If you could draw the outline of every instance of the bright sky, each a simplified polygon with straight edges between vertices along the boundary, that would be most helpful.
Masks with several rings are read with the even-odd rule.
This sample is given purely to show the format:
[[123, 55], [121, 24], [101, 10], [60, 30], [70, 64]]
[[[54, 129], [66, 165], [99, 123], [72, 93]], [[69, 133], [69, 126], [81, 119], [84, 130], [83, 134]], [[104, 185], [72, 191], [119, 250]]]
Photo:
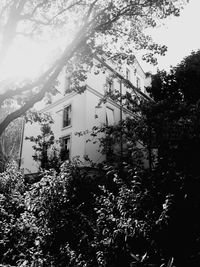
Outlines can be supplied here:
[[164, 44], [168, 46], [168, 51], [164, 57], [159, 57], [157, 67], [153, 67], [148, 64], [141, 62], [141, 64], [145, 71], [151, 70], [155, 72], [156, 68], [169, 70], [170, 65], [175, 66], [186, 56], [187, 56], [193, 51], [197, 51], [200, 47], [200, 34], [199, 30], [200, 24], [200, 14], [199, 16], [200, 8], [200, 0], [190, 0], [189, 4], [186, 5], [182, 11], [180, 17], [173, 17], [164, 22], [166, 24], [150, 31], [152, 36], [154, 40], [160, 44]]
[[[25, 76], [29, 77], [38, 75], [38, 66], [40, 66], [45, 63], [45, 62], [47, 55], [46, 51], [47, 51], [45, 46], [40, 46], [39, 44], [28, 41], [23, 40], [23, 49], [19, 49], [22, 44], [18, 43], [16, 46], [12, 47], [6, 59], [6, 63], [2, 66], [1, 72], [3, 73], [4, 78], [7, 78], [15, 76], [18, 78], [27, 78], [23, 76]], [[29, 66], [28, 68], [26, 67]]]
[[[168, 51], [164, 57], [158, 57], [158, 65], [155, 67], [142, 61], [141, 60], [139, 55], [137, 56], [145, 71], [150, 71], [155, 72], [157, 68], [169, 70], [170, 65], [175, 66], [186, 56], [190, 54], [191, 52], [200, 49], [200, 36], [199, 31], [200, 21], [200, 17], [199, 13], [200, 9], [200, 0], [190, 0], [189, 4], [187, 4], [179, 17], [172, 17], [164, 21], [162, 25], [149, 31], [155, 41], [158, 43], [167, 45]], [[23, 41], [18, 43], [18, 47], [14, 47], [9, 53], [7, 64], [1, 67], [0, 73], [0, 77], [7, 78], [15, 76], [20, 78], [34, 77], [41, 73], [41, 69], [38, 66], [44, 65], [49, 57], [50, 53], [52, 57], [52, 50], [56, 51], [51, 42], [47, 43], [46, 45], [34, 42], [21, 40]], [[23, 45], [23, 50], [17, 49]], [[55, 44], [58, 45], [58, 40]]]
[[62, 37], [59, 42], [52, 43], [48, 39], [46, 43], [42, 42], [37, 42], [26, 38], [22, 38], [10, 49], [5, 61], [0, 68], [0, 80], [10, 79], [12, 80], [16, 79], [20, 81], [21, 80], [38, 77], [41, 73], [43, 68], [46, 68], [53, 59], [57, 58], [57, 54], [60, 48], [61, 43], [62, 41]]

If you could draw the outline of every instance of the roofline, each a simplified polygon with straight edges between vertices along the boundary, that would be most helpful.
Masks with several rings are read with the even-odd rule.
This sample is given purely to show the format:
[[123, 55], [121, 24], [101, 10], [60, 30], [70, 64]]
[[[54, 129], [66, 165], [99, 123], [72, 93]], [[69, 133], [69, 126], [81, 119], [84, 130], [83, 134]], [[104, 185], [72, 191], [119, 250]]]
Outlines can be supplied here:
[[[119, 78], [123, 81], [123, 83], [127, 85], [135, 91], [141, 95], [145, 98], [150, 101], [152, 101], [154, 100], [145, 94], [131, 83], [130, 81], [124, 78], [124, 77], [111, 67], [103, 60], [96, 55], [94, 55], [94, 59], [95, 58], [99, 61], [111, 71]], [[138, 61], [137, 61], [139, 65], [140, 65]]]
[[135, 61], [136, 59], [137, 63], [140, 67], [145, 75], [146, 77], [146, 73], [143, 68], [135, 56]]

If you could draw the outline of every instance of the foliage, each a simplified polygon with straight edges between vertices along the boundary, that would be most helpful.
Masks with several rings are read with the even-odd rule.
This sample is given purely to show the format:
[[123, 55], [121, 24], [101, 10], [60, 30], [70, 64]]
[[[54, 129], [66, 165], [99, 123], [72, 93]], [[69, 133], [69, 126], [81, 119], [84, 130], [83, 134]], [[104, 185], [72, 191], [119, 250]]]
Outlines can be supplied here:
[[165, 172], [156, 168], [150, 173], [126, 163], [121, 166], [113, 166], [109, 165], [97, 168], [83, 168], [76, 162], [66, 163], [62, 166], [59, 174], [52, 170], [44, 172], [40, 181], [30, 185], [26, 184], [21, 174], [14, 166], [10, 165], [6, 172], [2, 173], [0, 182], [1, 194], [1, 263], [19, 266], [67, 266], [117, 266], [121, 265], [126, 266], [186, 266], [198, 266], [198, 228], [199, 222], [196, 215], [199, 208], [198, 180], [192, 176], [189, 177], [172, 169]]
[[152, 82], [151, 87], [147, 88], [147, 92], [151, 94], [150, 95], [157, 103], [157, 101], [168, 100], [181, 100], [183, 97], [182, 93], [179, 89], [179, 87], [176, 80], [175, 74], [175, 70], [173, 69], [172, 68], [169, 73], [163, 70], [161, 71], [157, 70], [159, 71], [154, 75], [152, 77]]
[[153, 139], [153, 146], [157, 148], [157, 158], [156, 166], [151, 175], [151, 182], [159, 193], [161, 198], [166, 198], [164, 209], [166, 210], [161, 217], [167, 218], [167, 224], [161, 224], [158, 232], [155, 236], [160, 249], [162, 248], [163, 253], [174, 256], [176, 266], [199, 266], [199, 259], [198, 250], [199, 242], [199, 234], [197, 230], [200, 222], [196, 217], [197, 211], [200, 204], [198, 195], [199, 181], [200, 176], [198, 155], [200, 146], [199, 102], [198, 89], [199, 80], [198, 76], [199, 50], [197, 53], [193, 53], [189, 56], [176, 67], [171, 70], [169, 74], [164, 72], [160, 72], [154, 77], [152, 86], [149, 90], [152, 97], [157, 101], [149, 105], [143, 106], [143, 112], [152, 131]]
[[143, 142], [145, 137], [141, 138], [140, 134], [143, 133], [145, 136], [145, 128], [144, 130], [145, 125], [142, 119], [138, 120], [134, 118], [127, 117], [127, 119], [118, 124], [110, 125], [105, 124], [100, 126], [94, 126], [91, 131], [85, 131], [75, 133], [79, 136], [89, 134], [88, 142], [96, 143], [97, 141], [99, 144], [99, 150], [102, 154], [106, 155], [106, 159], [105, 164], [120, 164], [124, 161], [141, 169], [143, 165], [143, 160], [145, 156], [146, 144]]
[[6, 171], [0, 174], [0, 226], [0, 248], [0, 255], [1, 263], [7, 262], [8, 258], [11, 265], [17, 261], [17, 254], [24, 253], [25, 247], [23, 247], [24, 243], [23, 240], [25, 233], [28, 235], [28, 232], [24, 231], [24, 234], [21, 233], [23, 232], [22, 225], [22, 220], [21, 215], [23, 214], [25, 206], [24, 205], [24, 197], [25, 187], [22, 175], [17, 169], [18, 168], [14, 163], [10, 163]]
[[[1, 263], [19, 266], [68, 266], [120, 266], [123, 262], [123, 266], [150, 266], [154, 263], [160, 266], [162, 262], [157, 247], [153, 242], [151, 234], [155, 224], [155, 220], [161, 215], [162, 207], [161, 203], [156, 202], [160, 209], [156, 214], [151, 207], [152, 197], [147, 189], [145, 183], [141, 178], [142, 173], [127, 164], [122, 169], [105, 165], [104, 168], [81, 168], [77, 162], [63, 164], [59, 174], [51, 170], [44, 173], [40, 181], [31, 185], [25, 184], [21, 175], [13, 166], [9, 166], [6, 172], [1, 174], [1, 226]], [[164, 222], [164, 219], [160, 217], [160, 222]], [[166, 256], [166, 261], [170, 260]]]
[[54, 40], [56, 34], [68, 37], [61, 53], [54, 61], [38, 78], [33, 81], [27, 81], [23, 80], [11, 82], [1, 81], [0, 85], [1, 89], [0, 102], [0, 106], [8, 99], [14, 99], [18, 101], [18, 109], [6, 116], [0, 125], [0, 136], [10, 122], [24, 114], [28, 110], [38, 101], [42, 100], [47, 92], [55, 94], [56, 90], [56, 79], [65, 65], [70, 70], [72, 66], [73, 75], [72, 79], [74, 89], [79, 92], [85, 90], [84, 82], [87, 72], [93, 64], [92, 59], [95, 54], [103, 55], [116, 61], [121, 66], [126, 59], [130, 64], [134, 59], [133, 54], [135, 50], [144, 49], [151, 52], [143, 56], [145, 60], [155, 62], [154, 54], [164, 54], [166, 50], [166, 46], [161, 46], [153, 42], [151, 38], [144, 33], [144, 29], [148, 27], [154, 27], [158, 24], [158, 19], [163, 19], [171, 15], [179, 16], [180, 12], [187, 0], [181, 0], [167, 1], [163, 0], [143, 1], [120, 1], [84, 0], [55, 1], [49, 0], [45, 1], [13, 0], [9, 1], [5, 0], [0, 3], [0, 24], [2, 28], [1, 37], [0, 64], [3, 64], [12, 46], [20, 40], [19, 36], [23, 36], [23, 40], [27, 38], [34, 38], [40, 41], [53, 32]]
[[[19, 153], [21, 141], [21, 136], [23, 124], [23, 122], [22, 118], [18, 118], [10, 124], [0, 138], [0, 172], [4, 170], [5, 170], [6, 164], [7, 162], [11, 160], [15, 160], [17, 163], [19, 159]], [[5, 117], [7, 115], [15, 109], [15, 107], [13, 103], [8, 101], [0, 108], [0, 121], [2, 121]]]
[[187, 103], [191, 104], [195, 104], [199, 101], [200, 97], [199, 89], [198, 88], [200, 84], [199, 65], [200, 67], [200, 50], [192, 53], [188, 56], [183, 59], [176, 67], [171, 68], [170, 72], [168, 73], [165, 71], [160, 71], [155, 75], [153, 77], [152, 84], [151, 88], [148, 89], [151, 95], [155, 101], [168, 100], [177, 100], [181, 101], [182, 100]]
[[40, 169], [43, 170], [47, 170], [53, 168], [59, 171], [59, 167], [61, 164], [60, 153], [60, 149], [59, 142], [55, 140], [55, 137], [50, 125], [54, 122], [53, 121], [50, 115], [45, 114], [41, 114], [37, 112], [32, 112], [27, 115], [26, 120], [32, 123], [36, 122], [40, 125], [40, 129], [41, 133], [35, 137], [36, 136], [25, 137], [25, 139], [30, 141], [34, 143], [33, 148], [34, 152], [36, 153], [32, 156], [34, 160], [40, 164]]
[[0, 172], [4, 170], [5, 170], [6, 164], [8, 162], [11, 160], [15, 160], [17, 163], [19, 160], [19, 154], [21, 141], [22, 123], [23, 125], [22, 118], [19, 118], [14, 121], [7, 127], [5, 131], [0, 138]]
[[[102, 266], [106, 267], [119, 266], [166, 267], [199, 266], [199, 227], [200, 223], [198, 214], [200, 206], [199, 187], [199, 160], [197, 156], [200, 146], [200, 119], [199, 106], [192, 103], [189, 98], [175, 97], [174, 90], [170, 91], [169, 85], [166, 95], [164, 91], [160, 93], [160, 101], [140, 104], [142, 117], [133, 120], [129, 119], [123, 122], [123, 129], [118, 125], [106, 129], [113, 139], [120, 138], [119, 133], [123, 130], [123, 138], [127, 141], [129, 157], [118, 164], [105, 163], [95, 168], [82, 168], [78, 162], [64, 163], [58, 173], [52, 170], [41, 173], [41, 180], [31, 185], [25, 184], [22, 175], [11, 165], [0, 177], [0, 211], [1, 263], [19, 266], [72, 266]], [[144, 146], [158, 149], [155, 164], [152, 169], [145, 169], [134, 160], [134, 145], [137, 140], [142, 141]], [[99, 129], [94, 129], [98, 135]]]
[[[137, 199], [137, 204], [142, 205], [145, 216], [144, 223], [148, 230], [147, 237], [145, 240], [146, 247], [150, 241], [151, 247], [147, 248], [147, 257], [153, 258], [157, 265], [161, 263], [162, 257], [169, 264], [177, 266], [199, 266], [200, 259], [198, 254], [199, 242], [199, 234], [198, 230], [200, 222], [197, 217], [200, 201], [198, 194], [200, 173], [199, 171], [200, 127], [199, 99], [198, 94], [198, 76], [197, 78], [199, 52], [197, 52], [196, 58], [194, 53], [188, 57], [168, 74], [164, 71], [157, 74], [153, 81], [153, 86], [149, 89], [156, 102], [139, 103], [141, 118], [128, 119], [123, 122], [123, 129], [118, 125], [104, 128], [108, 136], [104, 143], [106, 148], [106, 141], [110, 140], [119, 142], [122, 133], [123, 141], [128, 141], [127, 144], [130, 149], [128, 160], [131, 172], [136, 161], [132, 161], [134, 151], [131, 144], [135, 145], [137, 141], [141, 142], [148, 152], [148, 158], [154, 149], [156, 152], [154, 162], [149, 170], [142, 170], [140, 174], [142, 187], [141, 198]], [[93, 130], [92, 136], [96, 137], [95, 133], [101, 132], [102, 128]], [[185, 84], [186, 86], [182, 85], [181, 79], [188, 79]], [[109, 207], [111, 196], [107, 201], [105, 207]], [[121, 160], [115, 165], [122, 166]], [[123, 249], [112, 254], [118, 255]], [[126, 176], [123, 169], [123, 177], [123, 181]], [[108, 230], [108, 239], [112, 231]], [[131, 181], [131, 174], [126, 177]], [[191, 80], [192, 92], [189, 86]], [[126, 197], [131, 204], [128, 194]], [[136, 112], [133, 105], [132, 111]], [[109, 208], [105, 208], [105, 214]], [[129, 259], [126, 253], [126, 259]], [[138, 259], [143, 255], [144, 251]]]
[[184, 171], [184, 173], [188, 173], [198, 175], [198, 161], [196, 156], [198, 152], [200, 143], [199, 128], [199, 109], [198, 105], [199, 101], [198, 91], [199, 80], [198, 76], [199, 68], [199, 50], [184, 59], [178, 66], [172, 69], [168, 75], [166, 72], [158, 72], [153, 79], [152, 88], [149, 88], [151, 95], [157, 102], [143, 109], [154, 131], [154, 140], [158, 149], [158, 159], [163, 168], [174, 168], [179, 171]]

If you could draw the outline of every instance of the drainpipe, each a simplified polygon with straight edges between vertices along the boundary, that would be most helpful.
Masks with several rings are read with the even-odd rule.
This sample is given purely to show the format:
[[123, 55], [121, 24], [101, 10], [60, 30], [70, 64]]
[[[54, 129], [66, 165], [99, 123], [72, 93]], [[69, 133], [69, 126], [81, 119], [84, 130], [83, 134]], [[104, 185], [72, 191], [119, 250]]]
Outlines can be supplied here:
[[120, 80], [120, 122], [121, 126], [120, 135], [120, 151], [121, 163], [123, 159], [123, 143], [122, 136], [123, 138], [122, 133], [122, 80]]
[[151, 131], [151, 127], [150, 125], [148, 130], [149, 134], [148, 132], [149, 137], [148, 152], [149, 156], [148, 154], [149, 164], [149, 169], [151, 173], [152, 171], [152, 152], [151, 145], [152, 147], [151, 142], [152, 136]]
[[22, 158], [22, 152], [23, 144], [24, 134], [25, 124], [25, 120], [26, 119], [22, 118], [22, 129], [20, 143], [19, 159], [18, 167], [20, 170]]

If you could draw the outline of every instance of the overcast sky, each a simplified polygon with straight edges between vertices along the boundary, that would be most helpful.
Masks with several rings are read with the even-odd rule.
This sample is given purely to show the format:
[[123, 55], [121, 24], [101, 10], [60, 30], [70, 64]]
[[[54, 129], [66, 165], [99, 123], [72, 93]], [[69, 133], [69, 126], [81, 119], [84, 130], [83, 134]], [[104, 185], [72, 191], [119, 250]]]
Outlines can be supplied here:
[[174, 66], [178, 64], [184, 57], [190, 54], [193, 50], [196, 51], [200, 48], [200, 0], [190, 0], [189, 4], [186, 5], [184, 9], [181, 13], [180, 17], [176, 18], [174, 17], [169, 19], [165, 21], [165, 25], [161, 26], [150, 31], [153, 38], [158, 43], [167, 45], [168, 51], [165, 56], [158, 59], [158, 63], [157, 67], [152, 68], [149, 64], [141, 63], [145, 71], [151, 70], [155, 72], [156, 68], [169, 70], [170, 65]]

